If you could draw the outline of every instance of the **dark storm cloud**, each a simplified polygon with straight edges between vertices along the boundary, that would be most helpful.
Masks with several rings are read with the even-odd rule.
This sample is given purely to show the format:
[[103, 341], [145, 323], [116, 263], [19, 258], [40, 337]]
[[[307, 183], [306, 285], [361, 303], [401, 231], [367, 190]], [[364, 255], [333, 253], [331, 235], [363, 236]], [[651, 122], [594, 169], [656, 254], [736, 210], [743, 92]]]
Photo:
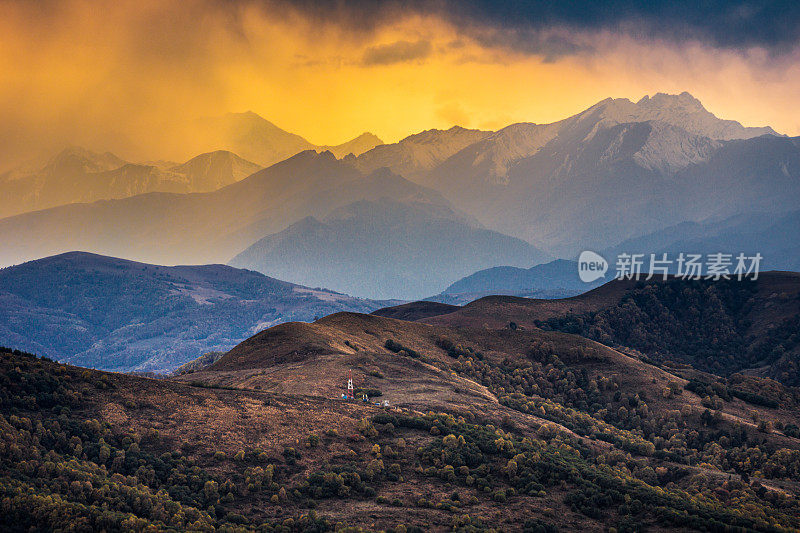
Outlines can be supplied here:
[[351, 27], [354, 32], [369, 31], [396, 18], [399, 14], [416, 12], [439, 15], [458, 25], [468, 33], [473, 33], [485, 40], [513, 48], [524, 53], [534, 53], [552, 57], [590, 50], [587, 46], [566, 36], [544, 37], [539, 33], [557, 28], [580, 32], [607, 31], [619, 32], [642, 38], [658, 38], [676, 41], [696, 40], [713, 47], [739, 49], [760, 46], [777, 53], [789, 50], [800, 42], [800, 1], [740, 0], [693, 0], [636, 2], [629, 0], [596, 1], [592, 0], [550, 1], [513, 0], [509, 1], [477, 0], [438, 0], [430, 1], [408, 0], [383, 0], [319, 1], [301, 0], [288, 3], [322, 23], [334, 21]]
[[429, 56], [432, 51], [432, 46], [429, 41], [421, 40], [416, 42], [402, 41], [398, 41], [390, 44], [374, 46], [367, 49], [364, 54], [362, 62], [365, 66], [378, 65], [385, 65], [423, 59]]

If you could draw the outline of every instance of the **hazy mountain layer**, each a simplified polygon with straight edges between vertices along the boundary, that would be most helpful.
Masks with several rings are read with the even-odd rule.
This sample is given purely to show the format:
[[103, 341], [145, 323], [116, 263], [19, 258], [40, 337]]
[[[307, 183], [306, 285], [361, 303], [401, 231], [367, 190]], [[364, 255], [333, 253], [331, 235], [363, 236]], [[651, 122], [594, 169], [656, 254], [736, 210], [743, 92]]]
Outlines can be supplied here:
[[226, 262], [262, 237], [283, 230], [289, 225], [308, 216], [325, 217], [334, 209], [362, 199], [377, 199], [385, 196], [400, 201], [410, 200], [446, 204], [439, 193], [422, 187], [382, 169], [366, 175], [327, 152], [306, 151], [220, 190], [199, 194], [176, 194], [154, 193], [118, 200], [68, 205], [0, 220], [0, 264], [12, 264], [72, 250], [82, 250], [158, 264], [197, 264]]
[[211, 191], [233, 183], [261, 169], [259, 165], [249, 162], [230, 152], [219, 151], [198, 155], [180, 166], [164, 162], [140, 164], [126, 162], [109, 153], [100, 154], [79, 148], [69, 148], [56, 155], [44, 167], [33, 170], [19, 169], [0, 175], [0, 218], [31, 211], [78, 202], [91, 202], [104, 199], [118, 199], [151, 192], [165, 192], [186, 193]]
[[217, 265], [165, 267], [76, 252], [47, 258], [0, 270], [0, 345], [11, 345], [83, 366], [110, 370], [169, 371], [206, 352], [228, 349], [261, 329], [286, 321], [309, 321], [333, 312], [347, 310], [365, 312], [381, 307], [384, 303], [354, 298], [324, 289], [311, 289], [267, 277], [255, 272]]
[[383, 298], [415, 299], [439, 292], [453, 280], [477, 269], [495, 264], [528, 265], [540, 262], [547, 256], [527, 243], [489, 230], [476, 227], [443, 203], [402, 202], [384, 198], [377, 201], [361, 201], [339, 209], [322, 220], [308, 218], [293, 225], [282, 232], [263, 238], [229, 262], [234, 266], [254, 269], [281, 278], [311, 286], [323, 285], [355, 295]]
[[529, 268], [522, 268], [510, 266], [498, 266], [478, 271], [455, 282], [439, 294], [427, 299], [439, 302], [462, 305], [488, 295], [510, 295], [531, 298], [563, 298], [577, 295], [596, 287], [609, 280], [610, 276], [591, 283], [584, 283], [578, 278], [578, 262], [559, 259], [554, 261]]
[[742, 214], [719, 221], [687, 222], [674, 226], [637, 238], [628, 240], [602, 253], [611, 262], [620, 253], [668, 254], [668, 259], [675, 259], [679, 253], [692, 253], [705, 255], [717, 253], [736, 254], [743, 253], [750, 257], [760, 253], [763, 258], [760, 263], [760, 270], [783, 270], [800, 271], [800, 245], [797, 238], [800, 233], [800, 211], [795, 211], [782, 215], [759, 213]]
[[[515, 124], [494, 133], [460, 128], [426, 131], [394, 144], [378, 146], [360, 155], [336, 160], [334, 153], [305, 151], [220, 190], [202, 194], [146, 194], [120, 200], [65, 206], [0, 221], [0, 262], [10, 264], [75, 249], [163, 264], [225, 262], [267, 235], [273, 235], [309, 216], [321, 221], [334, 210], [361, 200], [386, 199], [446, 205], [445, 197], [453, 202], [453, 209], [469, 215], [486, 228], [522, 239], [556, 256], [575, 257], [582, 249], [604, 250], [621, 242], [690, 221], [719, 220], [760, 210], [781, 215], [795, 210], [800, 202], [800, 139], [776, 136], [769, 128], [750, 128], [714, 117], [687, 93], [675, 96], [659, 95], [636, 102], [607, 99], [570, 118], [549, 125]], [[253, 114], [229, 117], [244, 132], [270, 143], [276, 135], [298, 148], [297, 139]], [[91, 172], [105, 175], [117, 161], [110, 156], [91, 162]], [[440, 290], [472, 271], [463, 271], [442, 283]], [[482, 263], [475, 270], [504, 264], [497, 255], [491, 263]], [[407, 180], [397, 172], [436, 189], [439, 193]], [[291, 269], [288, 262], [270, 264], [277, 269]], [[187, 164], [180, 167], [208, 168], [209, 164]], [[140, 172], [139, 167], [121, 167], [128, 173]], [[363, 147], [376, 140], [365, 135]], [[533, 263], [513, 265], [530, 268]], [[789, 246], [784, 254], [795, 254]]]
[[354, 163], [357, 167], [365, 171], [369, 171], [383, 167], [389, 168], [394, 172], [416, 181], [423, 182], [422, 176], [462, 149], [490, 135], [493, 132], [467, 129], [456, 126], [447, 130], [428, 130], [406, 137], [397, 143], [378, 146], [354, 159]]
[[655, 253], [659, 259], [663, 253], [667, 253], [667, 259], [673, 261], [669, 271], [673, 273], [677, 272], [679, 254], [701, 254], [704, 260], [709, 254], [722, 253], [731, 255], [734, 267], [737, 255], [743, 253], [749, 258], [761, 253], [760, 271], [773, 270], [800, 271], [800, 244], [796, 241], [800, 231], [800, 210], [779, 216], [762, 213], [741, 214], [721, 221], [685, 222], [650, 234], [625, 241], [600, 253], [609, 263], [609, 270], [605, 277], [593, 283], [583, 283], [578, 277], [577, 262], [560, 260], [526, 269], [507, 266], [499, 266], [476, 272], [454, 283], [440, 294], [430, 299], [446, 303], [463, 304], [481, 297], [496, 294], [541, 298], [566, 297], [584, 292], [614, 277], [616, 260], [619, 254], [643, 254], [645, 270], [649, 262], [649, 255]]

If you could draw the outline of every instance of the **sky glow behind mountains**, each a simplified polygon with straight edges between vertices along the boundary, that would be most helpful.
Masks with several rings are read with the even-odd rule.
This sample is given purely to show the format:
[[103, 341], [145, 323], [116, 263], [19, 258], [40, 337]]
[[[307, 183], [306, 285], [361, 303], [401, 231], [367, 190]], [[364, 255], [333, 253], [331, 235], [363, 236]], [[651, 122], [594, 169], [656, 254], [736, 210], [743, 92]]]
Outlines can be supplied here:
[[466, 127], [496, 129], [517, 121], [550, 122], [571, 115], [608, 96], [638, 99], [646, 93], [689, 91], [720, 117], [737, 119], [746, 125], [770, 125], [783, 134], [800, 135], [800, 114], [795, 100], [800, 91], [800, 49], [798, 45], [798, 8], [790, 3], [758, 2], [662, 3], [571, 3], [571, 9], [530, 2], [413, 2], [409, 3], [204, 1], [166, 2], [152, 0], [93, 2], [80, 0], [0, 1], [0, 159], [4, 168], [72, 143], [115, 152], [126, 158], [159, 157], [180, 160], [193, 155], [193, 119], [249, 109], [318, 144], [336, 144], [369, 130], [389, 143], [426, 128]]

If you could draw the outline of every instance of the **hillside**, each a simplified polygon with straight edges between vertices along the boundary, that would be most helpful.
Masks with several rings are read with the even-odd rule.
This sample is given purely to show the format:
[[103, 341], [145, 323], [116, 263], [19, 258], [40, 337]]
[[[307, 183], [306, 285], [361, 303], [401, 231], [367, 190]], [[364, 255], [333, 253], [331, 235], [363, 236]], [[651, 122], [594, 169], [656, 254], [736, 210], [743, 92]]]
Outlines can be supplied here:
[[151, 192], [191, 193], [212, 191], [240, 180], [262, 168], [230, 152], [222, 151], [201, 154], [180, 165], [156, 163], [135, 163], [127, 162], [109, 153], [99, 154], [75, 146], [64, 150], [55, 156], [42, 168], [20, 168], [0, 175], [0, 218], [71, 203], [124, 198]]
[[800, 313], [800, 274], [789, 272], [762, 272], [757, 281], [693, 281], [677, 280], [642, 282], [615, 280], [594, 290], [576, 297], [559, 300], [533, 300], [509, 297], [487, 297], [474, 302], [452, 313], [424, 319], [427, 323], [452, 326], [476, 326], [487, 324], [492, 327], [502, 327], [512, 322], [527, 328], [541, 328], [579, 334], [611, 346], [638, 351], [657, 361], [688, 364], [698, 369], [724, 375], [739, 372], [772, 378], [792, 386], [798, 386], [800, 354], [796, 335]]
[[475, 226], [443, 202], [401, 202], [385, 197], [375, 201], [362, 201], [337, 209], [321, 220], [307, 218], [274, 235], [266, 236], [232, 259], [229, 265], [258, 271], [304, 285], [323, 286], [358, 296], [376, 298], [416, 299], [441, 291], [449, 282], [477, 269], [500, 263], [516, 265], [528, 265], [540, 262], [548, 256], [526, 242]]
[[401, 320], [414, 321], [426, 318], [456, 311], [460, 307], [458, 306], [430, 301], [416, 301], [389, 307], [382, 308], [374, 311], [370, 314]]
[[[59, 528], [70, 522], [92, 529], [121, 527], [122, 523], [165, 529], [239, 528], [243, 530], [328, 531], [346, 526], [399, 531], [500, 528], [510, 531], [595, 531], [636, 528], [707, 530], [709, 526], [760, 531], [791, 531], [800, 516], [800, 428], [800, 394], [769, 380], [697, 374], [688, 381], [663, 368], [578, 336], [532, 329], [445, 327], [354, 313], [336, 313], [311, 323], [282, 323], [247, 339], [206, 368], [169, 380], [154, 380], [68, 367], [18, 352], [0, 354], [0, 446], [0, 488], [4, 499], [0, 527], [30, 527], [30, 516], [41, 516], [37, 527]], [[390, 407], [339, 399], [351, 370], [357, 391], [388, 402]]]
[[[788, 458], [790, 466], [758, 480], [771, 466], [757, 472], [750, 466], [737, 465], [736, 457], [758, 442], [778, 455], [758, 461], [763, 466], [783, 456], [800, 458], [794, 424], [800, 396], [774, 382], [734, 376], [727, 380], [710, 374], [684, 379], [670, 371], [573, 335], [532, 330], [449, 328], [341, 312], [310, 324], [284, 324], [265, 331], [242, 343], [205, 370], [182, 378], [186, 382], [335, 398], [344, 392], [345, 379], [351, 369], [356, 387], [395, 407], [420, 411], [441, 410], [468, 421], [502, 420], [504, 432], [527, 434], [581, 436], [585, 447], [584, 456], [632, 468], [631, 477], [674, 490], [690, 484], [709, 496], [724, 479], [746, 479], [755, 486], [781, 487], [796, 498], [798, 486], [790, 481], [796, 460]], [[605, 511], [593, 510], [584, 498], [567, 497], [563, 502], [594, 520], [624, 521], [627, 512], [611, 501]], [[508, 500], [514, 507], [523, 506], [525, 479], [510, 483], [517, 488], [517, 496]], [[717, 443], [724, 435], [721, 454], [714, 459], [705, 451], [709, 439]], [[569, 530], [576, 526], [567, 510], [558, 525]], [[647, 522], [650, 512], [646, 502], [634, 520]], [[391, 419], [395, 430], [405, 427], [399, 414]], [[758, 431], [758, 426], [788, 428], [783, 431]], [[437, 469], [452, 463], [457, 471], [460, 464], [443, 461]], [[546, 489], [547, 499], [559, 493]], [[767, 408], [758, 402], [775, 401]], [[454, 474], [457, 485], [462, 474]], [[465, 478], [465, 490], [472, 486]]]
[[351, 310], [369, 312], [384, 303], [358, 299], [323, 289], [311, 289], [267, 277], [257, 273], [219, 265], [165, 267], [76, 252], [47, 258], [0, 270], [0, 345], [12, 345], [76, 365], [119, 371], [170, 371], [208, 351], [226, 350], [260, 330], [281, 322], [313, 319], [336, 311]]

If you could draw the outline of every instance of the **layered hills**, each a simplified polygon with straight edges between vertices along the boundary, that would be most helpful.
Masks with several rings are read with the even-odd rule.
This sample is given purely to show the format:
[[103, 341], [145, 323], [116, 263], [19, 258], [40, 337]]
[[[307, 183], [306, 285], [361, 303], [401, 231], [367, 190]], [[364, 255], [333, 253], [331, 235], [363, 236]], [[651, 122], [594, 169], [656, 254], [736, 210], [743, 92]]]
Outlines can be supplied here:
[[333, 146], [315, 145], [301, 136], [282, 129], [252, 111], [241, 113], [229, 113], [222, 116], [203, 119], [199, 121], [196, 133], [199, 145], [196, 149], [203, 150], [224, 148], [267, 167], [305, 150], [330, 151], [340, 158], [351, 154], [358, 155], [384, 143], [372, 133], [366, 132], [342, 144]]
[[475, 272], [453, 283], [438, 295], [428, 298], [439, 302], [462, 305], [486, 296], [495, 295], [507, 295], [531, 298], [564, 298], [580, 294], [600, 285], [606, 281], [603, 277], [591, 283], [582, 282], [578, 276], [578, 264], [574, 261], [560, 259], [547, 263], [539, 264], [529, 268], [523, 268], [511, 266], [496, 266]]
[[[395, 296], [412, 299], [439, 293], [463, 277], [491, 267], [531, 268], [554, 257], [573, 258], [583, 249], [614, 251], [623, 243], [638, 243], [646, 253], [690, 245], [706, 251], [747, 252], [763, 246], [764, 265], [773, 269], [796, 269], [796, 246], [793, 242], [800, 188], [800, 143], [766, 128], [753, 128], [715, 117], [687, 92], [679, 95], [660, 94], [637, 101], [609, 98], [573, 116], [551, 124], [514, 124], [495, 132], [457, 128], [424, 131], [392, 144], [369, 146], [378, 140], [366, 133], [348, 144], [325, 152], [250, 112], [211, 120], [209, 127], [223, 138], [241, 138], [243, 145], [223, 145], [260, 164], [282, 157], [289, 158], [215, 191], [191, 194], [156, 192], [120, 199], [61, 206], [0, 220], [0, 263], [9, 265], [74, 249], [158, 264], [225, 263], [232, 260], [265, 273], [372, 297]], [[443, 295], [455, 304], [493, 292], [543, 297], [571, 295], [572, 288], [518, 287], [523, 273], [508, 269], [479, 275], [491, 288], [472, 287], [462, 296]], [[409, 267], [397, 258], [424, 258], [430, 278], [406, 290]], [[119, 163], [113, 156], [94, 157], [83, 172], [98, 174]], [[423, 238], [401, 239], [432, 220], [430, 246], [416, 246]], [[369, 273], [373, 263], [387, 276], [371, 282], [354, 267], [360, 258]], [[444, 240], [462, 239], [451, 246], [459, 260], [434, 257]], [[367, 232], [338, 249], [330, 244], [358, 226]], [[207, 161], [169, 167], [172, 173], [216, 167]], [[679, 233], [688, 225], [703, 226], [695, 242], [686, 242]], [[506, 254], [493, 254], [500, 242], [514, 243]], [[196, 178], [205, 187], [221, 186], [225, 181]], [[509, 238], [519, 239], [542, 253], [518, 253], [526, 246]], [[385, 222], [393, 219], [403, 231], [388, 231]], [[271, 151], [264, 160], [248, 156]], [[505, 286], [492, 278], [512, 280]], [[399, 203], [403, 221], [397, 219]]]
[[4, 261], [8, 263], [71, 250], [87, 250], [154, 263], [207, 263], [226, 262], [305, 285], [318, 286], [375, 298], [419, 298], [441, 291], [454, 279], [500, 262], [524, 266], [546, 259], [546, 255], [525, 242], [483, 228], [470, 217], [453, 209], [438, 192], [422, 187], [383, 168], [366, 175], [328, 152], [307, 151], [214, 192], [193, 195], [149, 194], [121, 200], [69, 205], [1, 220]]
[[160, 264], [226, 262], [257, 240], [308, 216], [323, 217], [335, 209], [359, 200], [389, 196], [400, 202], [407, 199], [442, 198], [436, 193], [383, 170], [366, 175], [337, 159], [331, 152], [318, 153], [309, 150], [272, 166], [224, 188], [209, 193], [187, 194], [152, 193], [124, 199], [63, 206], [0, 220], [3, 263], [10, 264], [72, 250], [83, 250]]

